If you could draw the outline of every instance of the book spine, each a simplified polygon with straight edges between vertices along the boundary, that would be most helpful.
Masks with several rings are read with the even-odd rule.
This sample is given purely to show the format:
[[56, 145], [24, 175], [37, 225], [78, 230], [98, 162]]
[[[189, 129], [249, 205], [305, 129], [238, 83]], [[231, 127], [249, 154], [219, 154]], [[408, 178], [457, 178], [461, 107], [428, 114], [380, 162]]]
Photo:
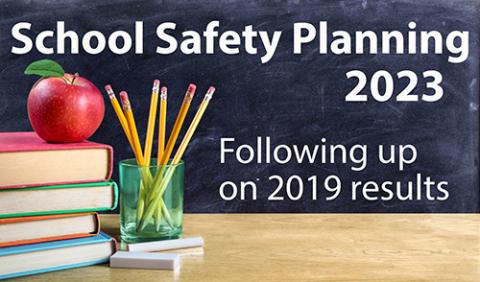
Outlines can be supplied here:
[[106, 148], [108, 152], [109, 157], [108, 158], [109, 161], [107, 165], [108, 165], [108, 172], [104, 180], [106, 180], [110, 179], [113, 173], [114, 156], [113, 151], [113, 147], [109, 145], [106, 145]]

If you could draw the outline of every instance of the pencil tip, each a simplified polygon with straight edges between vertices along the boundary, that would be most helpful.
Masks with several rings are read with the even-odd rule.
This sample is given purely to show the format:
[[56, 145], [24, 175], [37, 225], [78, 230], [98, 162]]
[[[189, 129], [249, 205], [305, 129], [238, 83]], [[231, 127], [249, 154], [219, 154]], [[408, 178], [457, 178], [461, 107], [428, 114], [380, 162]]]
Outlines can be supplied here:
[[192, 83], [190, 85], [189, 83], [188, 90], [186, 91], [191, 92], [195, 92], [196, 88], [196, 85]]

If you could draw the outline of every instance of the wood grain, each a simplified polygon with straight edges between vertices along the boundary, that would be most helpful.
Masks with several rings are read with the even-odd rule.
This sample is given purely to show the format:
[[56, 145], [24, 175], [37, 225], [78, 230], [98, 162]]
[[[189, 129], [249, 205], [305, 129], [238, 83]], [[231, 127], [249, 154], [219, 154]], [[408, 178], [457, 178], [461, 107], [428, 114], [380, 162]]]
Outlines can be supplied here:
[[[480, 215], [475, 214], [209, 214], [187, 214], [185, 218], [185, 236], [202, 235], [207, 243], [203, 255], [181, 256], [181, 270], [175, 273], [170, 271], [111, 269], [105, 265], [69, 270], [16, 279], [20, 281], [169, 281], [383, 281], [478, 281], [480, 274]], [[118, 215], [102, 215], [103, 230], [112, 234], [118, 234]]]

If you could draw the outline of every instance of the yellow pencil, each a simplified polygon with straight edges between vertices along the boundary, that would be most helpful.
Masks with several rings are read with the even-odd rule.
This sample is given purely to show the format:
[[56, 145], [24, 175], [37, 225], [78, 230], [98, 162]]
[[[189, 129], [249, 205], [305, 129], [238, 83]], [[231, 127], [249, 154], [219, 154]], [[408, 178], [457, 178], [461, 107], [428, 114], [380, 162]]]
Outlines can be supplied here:
[[168, 162], [174, 147], [179, 134], [187, 113], [196, 90], [196, 85], [190, 84], [187, 90], [177, 117], [173, 126], [173, 128], [168, 140], [167, 145], [161, 159], [160, 165], [166, 165]]
[[[162, 167], [161, 171], [156, 175], [154, 184], [157, 184], [158, 181], [160, 181], [166, 168], [165, 165], [167, 165], [174, 148], [177, 139], [180, 132], [187, 113], [196, 90], [196, 84], [189, 84], [186, 92], [180, 109], [176, 119], [165, 149], [161, 158], [160, 164], [157, 161], [157, 165]], [[148, 198], [151, 199], [152, 195]]]
[[210, 87], [205, 95], [203, 100], [180, 145], [172, 161], [172, 166], [170, 166], [162, 179], [158, 188], [154, 186], [154, 191], [152, 191], [154, 195], [151, 200], [149, 205], [140, 222], [140, 230], [144, 229], [147, 223], [152, 217], [157, 209], [157, 204], [162, 198], [163, 193], [167, 187], [175, 171], [176, 166], [180, 161], [195, 131], [215, 91], [215, 87]]
[[167, 103], [167, 87], [162, 87], [160, 93], [160, 110], [159, 127], [158, 146], [157, 165], [160, 165], [161, 159], [164, 153], [165, 149], [165, 143], [166, 125]]
[[145, 165], [149, 166], [151, 157], [153, 139], [155, 126], [157, 108], [158, 106], [158, 97], [160, 82], [159, 80], [154, 80], [152, 91], [150, 103], [150, 108], [147, 129], [146, 133], [145, 146], [144, 151]]
[[205, 111], [215, 91], [215, 87], [209, 87], [208, 91], [207, 91], [201, 104], [182, 141], [172, 161], [172, 164], [175, 165], [179, 163], [192, 137]]
[[105, 89], [110, 99], [113, 108], [118, 118], [124, 132], [132, 149], [135, 153], [134, 147], [131, 139], [131, 135], [127, 120], [121, 108], [112, 88], [111, 85], [107, 85], [106, 84]]
[[140, 143], [136, 126], [131, 106], [128, 96], [127, 92], [123, 91], [121, 91], [119, 95], [121, 99], [124, 113], [126, 117], [130, 130], [130, 135], [136, 152], [137, 152], [136, 156], [138, 165], [144, 166], [145, 165], [145, 161], [142, 152]]
[[[158, 139], [157, 166], [161, 165], [160, 164], [161, 158], [163, 156], [165, 147], [166, 120], [167, 108], [167, 87], [161, 87], [160, 96], [160, 103], [159, 134]], [[156, 223], [156, 229], [158, 232], [161, 224], [162, 214], [162, 206], [158, 206], [154, 215]]]

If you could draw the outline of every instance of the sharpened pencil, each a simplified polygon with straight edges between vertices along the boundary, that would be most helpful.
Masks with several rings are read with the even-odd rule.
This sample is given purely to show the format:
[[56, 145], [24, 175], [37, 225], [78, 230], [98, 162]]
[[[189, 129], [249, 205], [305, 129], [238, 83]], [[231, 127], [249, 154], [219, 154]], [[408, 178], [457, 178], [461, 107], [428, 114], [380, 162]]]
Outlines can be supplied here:
[[161, 161], [161, 159], [165, 151], [165, 143], [166, 127], [167, 105], [167, 87], [162, 87], [160, 93], [160, 108], [159, 129], [158, 144], [157, 161], [157, 165], [160, 165]]
[[198, 125], [211, 99], [215, 91], [215, 87], [209, 87], [208, 91], [207, 91], [201, 104], [182, 141], [172, 161], [172, 164], [175, 165], [179, 163]]
[[105, 89], [110, 99], [113, 108], [118, 118], [122, 128], [133, 151], [136, 153], [131, 139], [131, 135], [127, 120], [124, 114], [112, 88], [111, 85], [107, 85], [106, 84]]
[[140, 230], [143, 230], [146, 226], [147, 222], [152, 218], [158, 207], [157, 206], [158, 201], [162, 198], [163, 194], [169, 183], [175, 171], [176, 166], [180, 161], [203, 115], [215, 91], [215, 87], [210, 87], [205, 95], [203, 100], [192, 121], [180, 145], [175, 154], [171, 164], [167, 170], [158, 187], [158, 188], [154, 186], [154, 190], [150, 192], [155, 195], [151, 199], [150, 203], [143, 216], [140, 225]]
[[124, 113], [126, 117], [130, 130], [130, 134], [136, 153], [137, 151], [136, 156], [138, 165], [143, 166], [145, 165], [145, 161], [143, 155], [139, 139], [136, 125], [130, 101], [129, 102], [128, 93], [125, 91], [121, 91], [119, 95], [120, 95], [121, 100]]
[[174, 147], [184, 121], [194, 95], [196, 89], [196, 85], [190, 84], [186, 92], [180, 109], [174, 124], [163, 155], [159, 165], [164, 165], [168, 164], [168, 162]]
[[156, 115], [158, 104], [158, 96], [160, 84], [160, 80], [155, 80], [153, 84], [152, 92], [151, 96], [150, 105], [149, 115], [146, 134], [145, 141], [144, 155], [145, 161], [145, 165], [148, 166], [150, 165], [151, 156], [155, 125], [156, 119]]

